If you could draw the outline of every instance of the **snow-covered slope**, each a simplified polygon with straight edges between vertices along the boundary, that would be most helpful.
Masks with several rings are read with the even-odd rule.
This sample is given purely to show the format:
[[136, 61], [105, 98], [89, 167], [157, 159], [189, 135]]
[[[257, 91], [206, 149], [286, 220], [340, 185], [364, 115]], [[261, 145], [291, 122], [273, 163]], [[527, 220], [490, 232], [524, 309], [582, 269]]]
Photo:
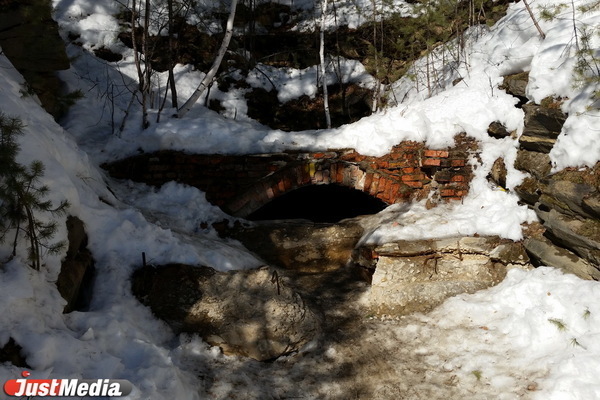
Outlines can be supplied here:
[[[46, 168], [42, 183], [50, 187], [49, 200], [56, 204], [63, 200], [70, 201], [69, 213], [83, 220], [89, 236], [89, 247], [96, 261], [97, 277], [90, 312], [62, 315], [65, 302], [60, 296], [55, 285], [64, 253], [54, 256], [45, 256], [41, 271], [35, 271], [28, 267], [24, 245], [19, 247], [18, 256], [8, 261], [12, 248], [8, 242], [0, 247], [3, 264], [0, 273], [0, 343], [5, 344], [11, 337], [23, 347], [27, 362], [33, 367], [32, 378], [68, 376], [93, 379], [99, 376], [110, 378], [120, 377], [136, 382], [137, 388], [129, 398], [198, 398], [184, 388], [197, 384], [196, 378], [173, 367], [167, 344], [172, 338], [172, 333], [131, 295], [129, 276], [134, 267], [141, 264], [141, 253], [146, 252], [152, 263], [176, 262], [209, 265], [221, 270], [255, 267], [260, 263], [237, 245], [219, 240], [210, 232], [203, 233], [199, 228], [200, 222], [224, 217], [222, 212], [209, 204], [198, 190], [177, 185], [168, 185], [159, 191], [148, 188], [130, 188], [122, 198], [133, 203], [139, 201], [148, 213], [169, 226], [177, 226], [180, 232], [147, 221], [140, 211], [121, 202], [106, 187], [103, 176], [69, 135], [30, 97], [21, 97], [23, 79], [2, 54], [0, 58], [0, 110], [6, 115], [20, 118], [26, 126], [20, 141], [19, 163], [28, 164], [34, 160], [41, 160]], [[16, 367], [4, 364], [0, 370], [1, 381], [18, 377], [20, 373]], [[56, 241], [66, 239], [66, 217], [59, 217], [59, 228]], [[196, 230], [193, 239], [186, 236]]]

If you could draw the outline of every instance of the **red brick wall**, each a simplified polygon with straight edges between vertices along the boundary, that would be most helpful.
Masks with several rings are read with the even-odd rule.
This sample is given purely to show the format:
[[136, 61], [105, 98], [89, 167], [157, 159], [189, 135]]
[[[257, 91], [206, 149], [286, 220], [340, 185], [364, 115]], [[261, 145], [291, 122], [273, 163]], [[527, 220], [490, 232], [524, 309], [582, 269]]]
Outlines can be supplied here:
[[363, 191], [389, 204], [404, 202], [425, 197], [431, 193], [434, 200], [459, 200], [467, 194], [472, 171], [467, 161], [471, 152], [475, 151], [475, 143], [458, 136], [455, 147], [443, 150], [431, 150], [416, 142], [403, 142], [393, 148], [389, 154], [381, 157], [364, 156], [352, 150], [334, 150], [326, 152], [291, 152], [271, 154], [237, 155], [202, 155], [171, 151], [160, 151], [155, 153], [140, 155], [102, 166], [115, 178], [129, 179], [159, 186], [169, 181], [176, 181], [197, 187], [205, 192], [208, 200], [233, 215], [245, 217], [279, 195], [299, 187], [312, 184], [337, 184]]

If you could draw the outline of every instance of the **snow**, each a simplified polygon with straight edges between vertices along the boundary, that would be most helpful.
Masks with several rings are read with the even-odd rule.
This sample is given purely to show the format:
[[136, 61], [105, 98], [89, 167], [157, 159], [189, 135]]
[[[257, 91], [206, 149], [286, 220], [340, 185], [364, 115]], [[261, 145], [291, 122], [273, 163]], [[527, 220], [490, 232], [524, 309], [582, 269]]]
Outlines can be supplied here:
[[[246, 82], [256, 88], [262, 88], [268, 91], [274, 89], [277, 91], [278, 99], [282, 104], [305, 95], [313, 98], [317, 93], [318, 89], [315, 84], [319, 78], [319, 70], [318, 66], [314, 66], [301, 70], [290, 68], [281, 69], [266, 65], [258, 64], [248, 75]], [[375, 83], [374, 78], [367, 73], [363, 65], [359, 62], [355, 60], [347, 60], [341, 57], [327, 62], [327, 81], [328, 85], [335, 84], [341, 80], [346, 83], [357, 83], [363, 86], [372, 87]]]
[[[591, 354], [599, 351], [597, 323], [599, 308], [591, 299], [598, 295], [600, 287], [596, 282], [582, 281], [570, 275], [564, 275], [555, 269], [539, 268], [530, 272], [512, 270], [501, 284], [485, 291], [467, 296], [458, 296], [449, 300], [440, 308], [431, 313], [428, 317], [437, 320], [436, 324], [451, 333], [450, 342], [456, 346], [455, 352], [464, 354], [453, 360], [453, 364], [462, 364], [463, 373], [478, 369], [486, 380], [491, 380], [496, 369], [511, 370], [526, 370], [533, 367], [547, 371], [539, 389], [532, 398], [537, 399], [592, 399], [600, 397], [600, 384], [592, 372], [600, 366]], [[442, 318], [447, 312], [452, 312], [453, 319]], [[463, 331], [468, 326], [486, 328]], [[486, 354], [485, 358], [472, 355]], [[496, 348], [504, 348], [504, 352], [497, 351]]]
[[[87, 95], [73, 107], [61, 127], [42, 110], [34, 97], [22, 97], [23, 79], [0, 54], [0, 111], [21, 118], [26, 126], [18, 161], [42, 160], [47, 169], [42, 182], [50, 187], [49, 199], [56, 204], [65, 199], [70, 202], [69, 213], [84, 220], [98, 275], [90, 311], [61, 314], [65, 303], [54, 286], [64, 254], [45, 257], [41, 272], [26, 267], [24, 247], [0, 269], [0, 345], [12, 337], [23, 347], [34, 378], [53, 377], [114, 378], [131, 380], [135, 389], [127, 399], [269, 398], [293, 393], [311, 398], [332, 398], [343, 391], [336, 378], [322, 383], [318, 376], [353, 361], [353, 346], [332, 346], [322, 352], [313, 349], [268, 365], [222, 355], [193, 335], [176, 337], [130, 294], [130, 276], [145, 252], [151, 265], [176, 262], [207, 265], [222, 271], [257, 267], [262, 263], [236, 242], [220, 239], [209, 226], [213, 222], [234, 219], [208, 203], [200, 190], [171, 182], [160, 188], [109, 180], [97, 165], [143, 151], [173, 149], [205, 153], [244, 153], [304, 149], [353, 148], [366, 155], [383, 155], [402, 140], [418, 140], [435, 149], [452, 145], [455, 134], [463, 132], [478, 140], [481, 158], [471, 160], [475, 173], [470, 193], [464, 200], [428, 210], [423, 202], [389, 207], [378, 215], [362, 240], [373, 244], [392, 240], [474, 235], [496, 235], [515, 240], [522, 239], [521, 224], [536, 219], [533, 213], [519, 204], [515, 195], [485, 180], [495, 159], [502, 156], [510, 167], [516, 155], [516, 138], [494, 139], [485, 133], [490, 122], [499, 121], [519, 136], [523, 128], [523, 112], [514, 107], [516, 100], [497, 88], [503, 74], [530, 71], [529, 99], [538, 102], [549, 95], [566, 99], [562, 107], [569, 117], [550, 155], [555, 169], [593, 165], [600, 160], [599, 112], [594, 102], [595, 84], [576, 85], [573, 75], [574, 53], [570, 7], [554, 21], [541, 21], [547, 39], [541, 40], [521, 2], [510, 5], [507, 15], [492, 28], [471, 30], [462, 59], [454, 65], [433, 63], [440, 76], [435, 87], [427, 89], [422, 80], [422, 61], [414, 66], [415, 79], [403, 79], [393, 85], [399, 104], [355, 123], [330, 130], [287, 132], [269, 129], [247, 118], [242, 92], [223, 93], [215, 88], [210, 95], [229, 99], [225, 117], [198, 105], [183, 119], [170, 119], [168, 110], [144, 132], [139, 129], [139, 111], [134, 108], [122, 133], [117, 131], [137, 76], [130, 52], [117, 43], [116, 1], [55, 0], [56, 17], [65, 36], [69, 31], [80, 35], [81, 46], [68, 46], [74, 67], [60, 75], [72, 89], [80, 89]], [[530, 271], [512, 270], [500, 285], [474, 294], [454, 297], [429, 314], [411, 316], [399, 321], [369, 321], [358, 340], [383, 351], [379, 355], [392, 364], [394, 385], [408, 369], [402, 369], [403, 356], [429, 370], [425, 377], [446, 376], [455, 383], [456, 398], [484, 398], [587, 399], [600, 398], [600, 385], [595, 373], [600, 368], [600, 324], [599, 285], [547, 268]], [[251, 71], [248, 80], [253, 87], [278, 88], [280, 102], [316, 92], [317, 69], [275, 71], [260, 65], [273, 78], [267, 83], [258, 70]], [[204, 74], [181, 65], [175, 71], [181, 99], [187, 98]], [[372, 86], [373, 82], [360, 64], [343, 59], [345, 80]], [[372, 18], [367, 9], [364, 15], [352, 14], [351, 2], [337, 2], [338, 10], [352, 27]], [[123, 53], [124, 59], [116, 64], [99, 61], [88, 52], [101, 46]], [[578, 25], [599, 26], [600, 12], [576, 13]], [[0, 366], [0, 381], [17, 377], [21, 370], [7, 363]], [[507, 181], [508, 190], [518, 184], [525, 175], [509, 167]], [[532, 1], [534, 10], [561, 3], [554, 0]], [[431, 385], [432, 398], [445, 397], [444, 385]], [[10, 244], [2, 243], [0, 253], [4, 261], [10, 256]], [[67, 238], [63, 217], [56, 237]], [[400, 0], [392, 5], [409, 13], [410, 7]], [[165, 86], [165, 74], [157, 74], [155, 83]], [[310, 12], [314, 7], [308, 1], [297, 4]], [[399, 343], [413, 343], [405, 349], [397, 349]]]

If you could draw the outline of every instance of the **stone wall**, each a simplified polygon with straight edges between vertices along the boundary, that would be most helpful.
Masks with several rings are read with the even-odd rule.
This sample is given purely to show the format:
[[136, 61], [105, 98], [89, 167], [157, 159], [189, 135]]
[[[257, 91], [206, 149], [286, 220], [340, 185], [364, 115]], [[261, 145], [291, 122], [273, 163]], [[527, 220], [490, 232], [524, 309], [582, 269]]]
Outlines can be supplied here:
[[337, 184], [363, 191], [389, 204], [404, 202], [417, 198], [423, 198], [432, 191], [436, 200], [459, 200], [467, 194], [472, 171], [467, 159], [476, 148], [473, 142], [459, 135], [455, 147], [442, 150], [432, 150], [417, 142], [403, 142], [393, 148], [389, 154], [381, 157], [364, 156], [352, 150], [335, 150], [324, 152], [291, 152], [271, 154], [233, 155], [204, 155], [167, 151], [139, 155], [103, 166], [114, 178], [129, 179], [159, 186], [169, 181], [175, 181], [197, 187], [205, 192], [208, 200], [233, 215], [245, 217], [273, 199], [293, 189], [312, 184]]
[[[519, 141], [520, 146], [515, 163], [516, 168], [529, 174], [522, 184], [514, 189], [518, 196], [535, 211], [543, 225], [527, 230], [524, 244], [531, 257], [537, 264], [557, 267], [586, 279], [600, 280], [600, 162], [592, 168], [569, 168], [551, 174], [551, 162], [549, 154], [553, 147], [567, 117], [561, 110], [561, 99], [546, 98], [539, 104], [530, 103], [523, 105], [525, 121], [524, 131]], [[527, 73], [505, 77], [505, 87], [508, 92], [519, 98], [526, 98]]]

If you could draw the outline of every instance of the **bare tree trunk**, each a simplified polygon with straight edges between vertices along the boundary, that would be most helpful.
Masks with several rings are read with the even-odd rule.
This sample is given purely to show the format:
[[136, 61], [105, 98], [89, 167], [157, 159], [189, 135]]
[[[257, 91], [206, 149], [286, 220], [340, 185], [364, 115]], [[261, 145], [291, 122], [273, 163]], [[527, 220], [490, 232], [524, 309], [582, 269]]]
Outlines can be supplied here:
[[[349, 106], [346, 93], [347, 92], [342, 71], [341, 64], [341, 55], [342, 53], [339, 38], [339, 29], [336, 29], [335, 33], [336, 47], [337, 54], [336, 57], [336, 73], [342, 99], [342, 104], [341, 109], [342, 115], [347, 117], [349, 121], [351, 118]], [[337, 9], [336, 5], [335, 0], [332, 3], [332, 10], [334, 17], [335, 24], [336, 28], [339, 27], [337, 16]]]
[[325, 60], [324, 47], [325, 19], [327, 8], [327, 0], [322, 0], [322, 13], [321, 17], [320, 40], [320, 51], [319, 49], [321, 75], [323, 90], [323, 95], [324, 107], [327, 129], [331, 128], [331, 119], [329, 107], [328, 94], [326, 71]]
[[532, 20], [542, 39], [545, 39], [546, 35], [545, 34], [541, 28], [530, 7], [527, 1], [528, 0], [523, 0], [523, 2]]
[[[145, 0], [145, 8], [143, 34], [142, 33], [141, 53], [139, 47], [136, 32], [139, 25], [137, 20], [139, 16], [137, 0], [132, 0], [132, 9], [131, 30], [132, 45], [134, 52], [134, 62], [137, 69], [139, 90], [141, 94], [142, 114], [142, 128], [145, 129], [149, 126], [148, 115], [148, 99], [150, 91], [150, 87], [151, 68], [149, 59], [148, 30], [150, 8], [149, 5], [149, 0]], [[143, 69], [140, 53], [143, 54], [143, 60], [144, 64]]]
[[176, 109], [178, 108], [178, 104], [177, 93], [173, 70], [174, 66], [174, 46], [173, 41], [174, 21], [173, 4], [173, 0], [168, 0], [167, 7], [168, 5], [168, 29], [169, 33], [168, 50], [168, 58], [169, 66], [168, 75], [169, 85], [171, 92], [171, 97], [172, 107]]
[[[379, 67], [379, 62], [377, 44], [377, 9], [376, 0], [372, 0], [373, 14], [373, 41], [374, 55], [375, 73], [376, 87], [372, 99], [372, 105], [371, 110], [373, 113], [377, 111], [378, 107], [378, 101], [380, 93], [380, 87], [379, 78], [380, 74]], [[382, 47], [383, 45], [383, 37], [382, 39]]]
[[198, 100], [209, 85], [210, 85], [218, 70], [225, 53], [226, 53], [230, 40], [233, 34], [233, 24], [238, 0], [232, 0], [231, 4], [230, 13], [227, 22], [225, 35], [215, 59], [209, 71], [191, 96], [178, 111], [176, 117], [183, 117], [192, 107]]
[[141, 63], [137, 41], [136, 35], [137, 21], [137, 0], [132, 0], [132, 8], [131, 31], [132, 45], [134, 53], [134, 61], [136, 68], [138, 76], [139, 90], [143, 92], [144, 78], [144, 74], [141, 67]]
[[149, 42], [150, 1], [149, 0], [145, 0], [144, 25], [142, 44], [144, 55], [144, 83], [142, 93], [143, 121], [143, 129], [145, 129], [149, 126], [148, 113], [148, 101], [150, 100], [151, 90], [151, 72]]

